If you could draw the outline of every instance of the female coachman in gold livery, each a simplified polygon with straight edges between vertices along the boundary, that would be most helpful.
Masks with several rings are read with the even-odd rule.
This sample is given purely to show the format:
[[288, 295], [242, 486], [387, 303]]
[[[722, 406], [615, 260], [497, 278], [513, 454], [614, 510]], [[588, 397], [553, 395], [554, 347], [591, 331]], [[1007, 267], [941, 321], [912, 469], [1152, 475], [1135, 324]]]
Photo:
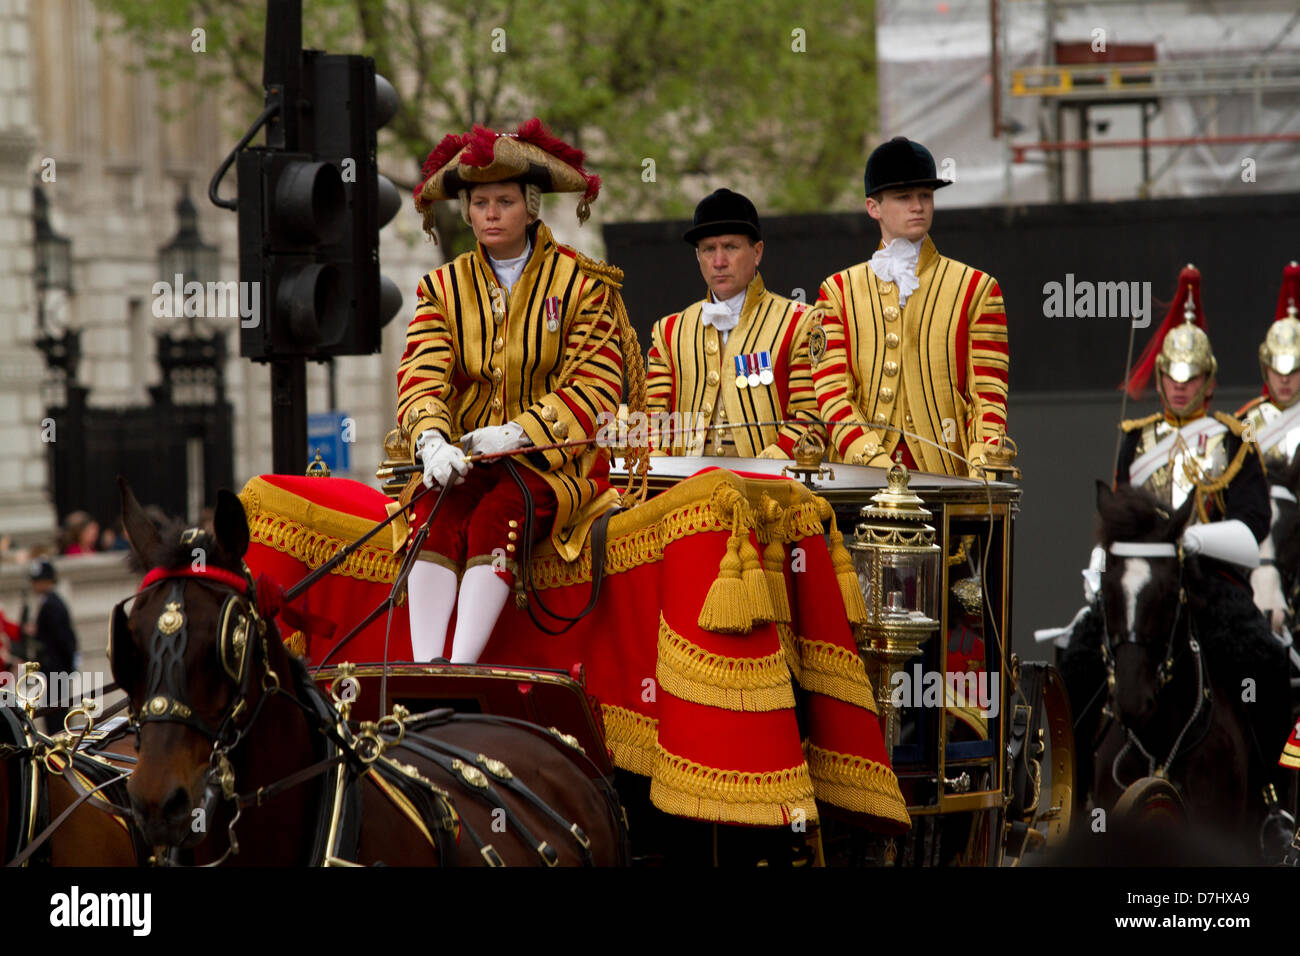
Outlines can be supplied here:
[[[441, 655], [452, 608], [459, 607], [450, 660], [469, 664], [479, 659], [515, 581], [516, 558], [523, 556], [526, 498], [533, 501], [535, 538], [548, 537], [561, 558], [572, 561], [580, 553], [594, 519], [620, 499], [608, 481], [607, 451], [589, 442], [618, 409], [626, 369], [633, 406], [644, 410], [644, 377], [639, 348], [619, 295], [622, 273], [557, 243], [538, 215], [542, 192], [580, 192], [579, 221], [585, 221], [600, 180], [583, 169], [583, 153], [555, 139], [536, 118], [507, 135], [477, 126], [468, 134], [447, 136], [428, 158], [415, 202], [432, 236], [434, 201], [457, 200], [478, 241], [477, 247], [423, 277], [398, 374], [398, 420], [413, 459], [423, 463], [425, 486], [453, 484], [431, 524], [408, 583], [413, 656], [424, 661]], [[500, 460], [472, 467], [467, 456], [514, 451], [527, 496]], [[416, 529], [428, 514], [427, 505], [412, 524]]]

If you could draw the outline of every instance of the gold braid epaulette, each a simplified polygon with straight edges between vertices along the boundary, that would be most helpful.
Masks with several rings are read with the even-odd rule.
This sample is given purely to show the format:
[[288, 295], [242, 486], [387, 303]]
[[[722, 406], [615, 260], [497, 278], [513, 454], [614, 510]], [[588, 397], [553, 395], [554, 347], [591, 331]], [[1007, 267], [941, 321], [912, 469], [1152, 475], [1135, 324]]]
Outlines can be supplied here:
[[1127, 433], [1147, 426], [1156, 423], [1164, 417], [1161, 411], [1140, 419], [1130, 419], [1122, 421], [1120, 425], [1121, 430]]
[[1236, 437], [1241, 437], [1245, 428], [1244, 423], [1235, 417], [1225, 412], [1217, 411], [1212, 414], [1215, 419], [1226, 426]]
[[576, 259], [581, 270], [591, 276], [609, 284], [616, 289], [621, 289], [624, 277], [623, 270], [617, 267], [589, 257], [575, 250]]

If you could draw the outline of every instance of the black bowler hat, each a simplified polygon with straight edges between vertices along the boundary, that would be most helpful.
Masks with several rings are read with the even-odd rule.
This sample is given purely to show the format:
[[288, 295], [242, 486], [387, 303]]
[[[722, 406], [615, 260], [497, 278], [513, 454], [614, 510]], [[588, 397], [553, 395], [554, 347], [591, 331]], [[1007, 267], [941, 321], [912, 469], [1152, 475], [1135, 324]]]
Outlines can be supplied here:
[[29, 579], [34, 582], [43, 580], [54, 581], [56, 577], [54, 566], [48, 559], [40, 558], [30, 563], [29, 570]]
[[705, 238], [719, 235], [736, 234], [748, 235], [755, 241], [762, 240], [758, 215], [755, 206], [747, 197], [725, 188], [720, 188], [700, 201], [696, 208], [692, 227], [684, 233], [683, 238], [693, 245]]
[[869, 156], [865, 171], [865, 192], [868, 197], [884, 189], [922, 186], [937, 189], [952, 184], [949, 180], [938, 179], [934, 158], [925, 146], [902, 137], [897, 137], [877, 147]]

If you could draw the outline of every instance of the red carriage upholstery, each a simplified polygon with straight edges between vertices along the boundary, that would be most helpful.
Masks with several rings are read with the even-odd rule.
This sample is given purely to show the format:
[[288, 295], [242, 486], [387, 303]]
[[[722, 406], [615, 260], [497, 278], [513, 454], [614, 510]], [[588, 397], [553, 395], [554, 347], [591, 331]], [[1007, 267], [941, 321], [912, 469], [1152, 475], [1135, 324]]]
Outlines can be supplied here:
[[[886, 754], [871, 687], [854, 642], [849, 617], [863, 613], [860, 594], [828, 504], [796, 482], [708, 470], [611, 519], [608, 532], [605, 577], [596, 609], [562, 636], [548, 635], [535, 626], [525, 609], [508, 604], [479, 663], [570, 670], [577, 663], [585, 668], [588, 691], [600, 701], [610, 750], [618, 767], [651, 777], [651, 799], [663, 811], [700, 820], [771, 826], [818, 820], [817, 800], [860, 814], [867, 824], [892, 833], [907, 828], [910, 819]], [[368, 486], [346, 480], [270, 475], [252, 479], [241, 494], [250, 525], [249, 567], [288, 586], [385, 517], [391, 500]], [[384, 599], [401, 559], [394, 547], [407, 533], [403, 528], [378, 536], [294, 605], [335, 623], [333, 633], [305, 633], [281, 622], [288, 646], [318, 662], [340, 637]], [[545, 606], [560, 614], [577, 614], [590, 598], [590, 551], [571, 564], [539, 544], [531, 568]], [[384, 657], [385, 621], [382, 616], [330, 661], [373, 662]], [[410, 659], [409, 623], [403, 605], [393, 617], [388, 643], [389, 660]], [[823, 535], [823, 520], [832, 522], [831, 548]]]

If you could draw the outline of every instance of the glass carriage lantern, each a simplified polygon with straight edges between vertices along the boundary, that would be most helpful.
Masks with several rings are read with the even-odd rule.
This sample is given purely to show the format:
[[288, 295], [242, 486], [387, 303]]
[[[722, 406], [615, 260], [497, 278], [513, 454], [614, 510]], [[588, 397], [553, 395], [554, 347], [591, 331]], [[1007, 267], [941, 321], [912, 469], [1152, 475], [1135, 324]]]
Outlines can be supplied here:
[[939, 598], [942, 585], [940, 558], [943, 550], [935, 543], [935, 528], [927, 523], [933, 515], [910, 489], [908, 469], [897, 462], [889, 470], [887, 488], [877, 493], [861, 510], [854, 541], [849, 547], [867, 609], [867, 622], [859, 626], [857, 641], [877, 693], [878, 712], [884, 723], [886, 745], [891, 754], [899, 739], [899, 713], [890, 705], [892, 678], [939, 628]]

